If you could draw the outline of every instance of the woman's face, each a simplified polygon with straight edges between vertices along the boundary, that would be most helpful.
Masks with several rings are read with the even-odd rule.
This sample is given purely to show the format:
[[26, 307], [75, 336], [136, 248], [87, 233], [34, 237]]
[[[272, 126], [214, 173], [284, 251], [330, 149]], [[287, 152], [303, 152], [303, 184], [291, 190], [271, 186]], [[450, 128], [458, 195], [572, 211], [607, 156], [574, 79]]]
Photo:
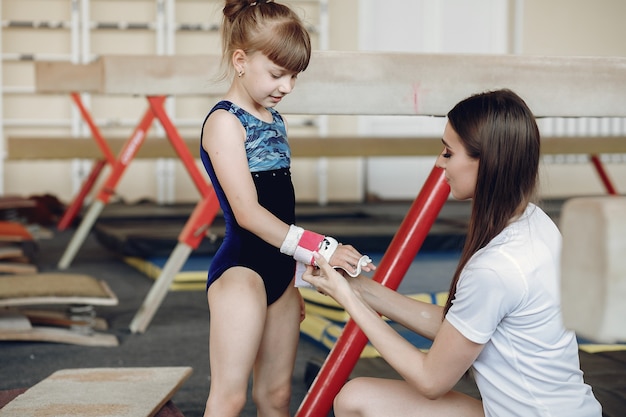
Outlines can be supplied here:
[[452, 196], [456, 199], [460, 200], [464, 200], [472, 198], [474, 194], [477, 179], [479, 160], [468, 156], [459, 136], [454, 130], [448, 122], [444, 130], [442, 141], [444, 145], [444, 150], [438, 157], [436, 165], [445, 170], [445, 178], [450, 187]]

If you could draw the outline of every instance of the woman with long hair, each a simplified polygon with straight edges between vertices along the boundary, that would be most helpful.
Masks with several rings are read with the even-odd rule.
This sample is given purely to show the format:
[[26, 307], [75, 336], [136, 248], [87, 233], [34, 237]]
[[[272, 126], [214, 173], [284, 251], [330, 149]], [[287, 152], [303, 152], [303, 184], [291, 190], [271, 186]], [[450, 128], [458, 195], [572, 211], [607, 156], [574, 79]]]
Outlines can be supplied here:
[[[340, 303], [365, 333], [384, 359], [402, 376], [403, 380], [388, 380], [377, 378], [357, 378], [347, 383], [335, 399], [334, 411], [337, 416], [438, 416], [601, 417], [601, 407], [582, 377], [575, 334], [564, 327], [561, 314], [559, 288], [561, 237], [556, 225], [533, 201], [536, 193], [540, 152], [540, 134], [533, 115], [524, 101], [511, 90], [499, 90], [474, 95], [458, 103], [449, 113], [442, 140], [444, 148], [436, 163], [443, 169], [453, 197], [460, 200], [471, 200], [472, 207], [466, 241], [444, 307], [413, 300], [365, 277], [345, 277], [319, 258], [320, 269], [309, 267], [303, 278]], [[380, 314], [434, 341], [431, 348], [424, 353], [407, 341], [384, 321]], [[452, 389], [470, 368], [480, 393], [480, 400]]]

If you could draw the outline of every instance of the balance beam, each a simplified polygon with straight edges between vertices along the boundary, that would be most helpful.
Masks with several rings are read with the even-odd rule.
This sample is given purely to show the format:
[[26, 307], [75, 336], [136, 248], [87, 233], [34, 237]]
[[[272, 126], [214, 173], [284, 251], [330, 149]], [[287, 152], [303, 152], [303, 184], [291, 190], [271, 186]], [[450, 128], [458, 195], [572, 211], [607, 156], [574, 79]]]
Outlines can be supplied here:
[[[333, 136], [329, 137], [297, 137], [289, 138], [293, 157], [313, 158], [320, 157], [378, 157], [401, 156], [436, 156], [442, 149], [441, 138], [431, 137], [394, 137]], [[15, 161], [24, 160], [54, 160], [79, 158], [96, 159], [101, 158], [101, 152], [96, 144], [91, 140], [66, 137], [8, 137], [7, 142], [7, 159]], [[542, 154], [610, 154], [626, 153], [626, 136], [579, 136], [575, 137], [542, 137]], [[160, 138], [148, 138], [136, 154], [135, 158], [151, 159], [158, 158], [178, 158], [168, 140]], [[199, 139], [185, 139], [185, 144], [195, 158], [199, 158]], [[119, 153], [127, 139], [109, 138], [107, 142], [114, 153]]]
[[[505, 87], [514, 90], [524, 98], [537, 117], [599, 117], [622, 116], [626, 107], [626, 57], [580, 57], [456, 54], [424, 54], [373, 52], [314, 51], [309, 68], [299, 76], [296, 89], [276, 108], [284, 114], [345, 115], [419, 115], [444, 116], [456, 102], [474, 93]], [[227, 90], [227, 83], [216, 81], [221, 57], [217, 55], [164, 56], [146, 55], [138, 56], [110, 55], [101, 57], [92, 63], [79, 65], [63, 62], [35, 62], [36, 89], [38, 93], [61, 93], [80, 92], [112, 95], [171, 96], [220, 96]]]

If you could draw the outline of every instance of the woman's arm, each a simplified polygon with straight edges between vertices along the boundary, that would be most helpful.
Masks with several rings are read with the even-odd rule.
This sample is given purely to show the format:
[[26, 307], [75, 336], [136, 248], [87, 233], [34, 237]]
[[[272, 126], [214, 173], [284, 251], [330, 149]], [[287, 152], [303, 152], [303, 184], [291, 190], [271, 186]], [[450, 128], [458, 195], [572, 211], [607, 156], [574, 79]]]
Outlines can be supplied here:
[[412, 299], [364, 276], [347, 279], [353, 289], [363, 300], [368, 305], [378, 313], [427, 338], [433, 340], [439, 329], [442, 323], [443, 307], [431, 303], [427, 303]]
[[[348, 312], [387, 362], [409, 383], [427, 398], [436, 399], [449, 392], [471, 365], [484, 347], [467, 339], [445, 320], [441, 322], [440, 309], [423, 309], [419, 302], [400, 295], [393, 296], [391, 290], [382, 288], [380, 284], [364, 284], [363, 278], [359, 278], [359, 282], [365, 289], [353, 290], [360, 285], [348, 283], [351, 279], [346, 279], [326, 263], [323, 259], [318, 258], [319, 269], [308, 267], [303, 279], [314, 285], [322, 292], [331, 296]], [[412, 324], [412, 328], [424, 327], [423, 333], [433, 332], [436, 328], [433, 344], [427, 353], [421, 351], [405, 339], [378, 315], [375, 309], [380, 307], [384, 315], [390, 318], [397, 317]], [[440, 325], [434, 324], [433, 320], [440, 320]], [[400, 297], [408, 298], [409, 302], [403, 301]], [[418, 316], [411, 319], [412, 313]], [[432, 313], [438, 313], [433, 318]]]

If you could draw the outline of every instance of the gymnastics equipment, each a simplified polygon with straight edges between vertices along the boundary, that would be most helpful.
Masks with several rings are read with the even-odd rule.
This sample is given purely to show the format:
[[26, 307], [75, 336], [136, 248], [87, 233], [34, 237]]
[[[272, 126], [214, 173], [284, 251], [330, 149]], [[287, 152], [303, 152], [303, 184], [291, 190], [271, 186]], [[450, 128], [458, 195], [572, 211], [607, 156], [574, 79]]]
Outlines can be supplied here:
[[[610, 57], [554, 57], [540, 56], [423, 54], [333, 51], [316, 51], [307, 70], [299, 77], [298, 86], [277, 108], [284, 114], [321, 115], [415, 115], [444, 116], [453, 105], [471, 94], [501, 88], [510, 88], [524, 98], [537, 117], [626, 117], [626, 58]], [[80, 92], [160, 97], [171, 95], [220, 96], [225, 90], [226, 84], [212, 82], [219, 66], [220, 56], [104, 56], [90, 64], [76, 65], [65, 63], [36, 63], [36, 91], [58, 94]], [[447, 187], [440, 172], [435, 168], [408, 214], [373, 278], [393, 286], [402, 279], [405, 258], [415, 253], [421, 243], [419, 236], [428, 231], [447, 195]], [[350, 320], [298, 411], [298, 417], [326, 415], [334, 397], [343, 383], [365, 343], [365, 337]], [[181, 240], [131, 325], [133, 332], [144, 331], [180, 266], [198, 240], [188, 241]], [[200, 239], [210, 221], [201, 218], [189, 222], [184, 228]], [[214, 205], [206, 205], [205, 215], [218, 208]], [[77, 237], [76, 251], [84, 239], [83, 235]], [[208, 195], [204, 195], [199, 205], [207, 204]], [[95, 222], [93, 216], [82, 221]]]
[[626, 197], [618, 196], [575, 197], [564, 203], [560, 223], [563, 236], [561, 267], [561, 289], [563, 317], [565, 325], [575, 330], [580, 337], [602, 343], [626, 342], [626, 267]]
[[[49, 273], [20, 274], [3, 276], [0, 280], [0, 341], [31, 341], [63, 343], [87, 346], [119, 346], [117, 336], [98, 331], [107, 329], [107, 322], [96, 315], [95, 306], [112, 306], [118, 304], [118, 299], [105, 282], [85, 274]], [[43, 307], [52, 305], [65, 307], [65, 312]]]
[[68, 416], [89, 416], [148, 417], [157, 416], [161, 410], [193, 372], [191, 367], [131, 367], [129, 368], [91, 368], [59, 370], [28, 389], [0, 409], [0, 417], [35, 417], [45, 415]]

